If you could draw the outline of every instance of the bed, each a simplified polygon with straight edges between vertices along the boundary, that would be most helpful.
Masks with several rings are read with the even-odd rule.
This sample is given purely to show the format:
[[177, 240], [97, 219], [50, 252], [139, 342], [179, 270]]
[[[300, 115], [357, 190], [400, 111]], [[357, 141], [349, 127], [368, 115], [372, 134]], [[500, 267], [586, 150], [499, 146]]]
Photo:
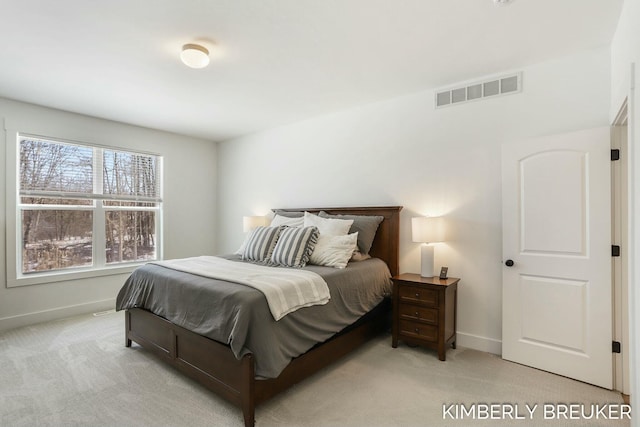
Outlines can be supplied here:
[[[246, 427], [255, 426], [255, 406], [297, 383], [357, 348], [387, 327], [391, 302], [386, 297], [372, 309], [338, 332], [316, 344], [309, 350], [287, 362], [285, 367], [276, 369], [277, 376], [271, 378], [258, 359], [259, 353], [246, 352], [239, 357], [238, 351], [229, 345], [186, 328], [142, 308], [127, 308], [125, 312], [125, 346], [130, 347], [133, 341], [227, 400], [241, 408]], [[323, 211], [330, 215], [349, 215], [380, 216], [384, 219], [379, 225], [369, 253], [374, 258], [371, 262], [384, 262], [392, 276], [398, 274], [399, 216], [402, 207], [317, 208], [309, 209], [279, 209], [281, 213], [302, 211], [317, 213]]]

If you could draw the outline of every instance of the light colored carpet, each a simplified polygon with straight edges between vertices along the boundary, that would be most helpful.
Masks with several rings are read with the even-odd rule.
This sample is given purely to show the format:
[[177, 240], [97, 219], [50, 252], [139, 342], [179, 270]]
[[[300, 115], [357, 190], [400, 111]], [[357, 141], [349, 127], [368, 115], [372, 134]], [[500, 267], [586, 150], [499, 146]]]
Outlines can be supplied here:
[[[434, 352], [401, 344], [396, 350], [390, 347], [390, 336], [383, 335], [341, 361], [257, 408], [257, 427], [280, 426], [487, 426], [492, 425], [540, 426], [629, 426], [629, 420], [544, 420], [543, 404], [589, 404], [623, 403], [620, 394], [502, 360], [494, 355], [461, 348], [447, 352], [447, 362], [440, 362]], [[159, 361], [136, 344], [131, 348], [124, 348], [124, 317], [121, 312], [99, 316], [87, 315], [0, 333], [0, 426], [243, 426], [241, 411]], [[456, 404], [518, 404], [520, 413], [527, 414], [524, 404], [539, 405], [533, 419], [503, 420], [443, 419], [443, 405]]]

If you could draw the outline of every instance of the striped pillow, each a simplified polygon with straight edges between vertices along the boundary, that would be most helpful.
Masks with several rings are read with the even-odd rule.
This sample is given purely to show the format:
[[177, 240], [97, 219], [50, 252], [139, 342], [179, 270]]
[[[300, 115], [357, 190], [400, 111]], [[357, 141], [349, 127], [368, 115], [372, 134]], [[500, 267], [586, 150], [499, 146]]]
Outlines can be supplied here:
[[285, 227], [281, 233], [271, 256], [269, 264], [273, 266], [292, 267], [298, 268], [303, 267], [307, 264], [317, 242], [319, 234], [318, 228], [314, 226], [308, 227]]
[[275, 247], [280, 234], [284, 227], [269, 227], [259, 226], [252, 231], [248, 238], [241, 258], [244, 260], [260, 262], [268, 262]]

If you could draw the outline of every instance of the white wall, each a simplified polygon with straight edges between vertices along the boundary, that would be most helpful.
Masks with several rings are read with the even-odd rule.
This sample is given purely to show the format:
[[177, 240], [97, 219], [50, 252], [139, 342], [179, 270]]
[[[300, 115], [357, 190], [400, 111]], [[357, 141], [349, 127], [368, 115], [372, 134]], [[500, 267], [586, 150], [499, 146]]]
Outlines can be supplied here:
[[[164, 258], [172, 258], [214, 253], [215, 245], [216, 177], [216, 145], [211, 142], [89, 117], [13, 101], [0, 98], [0, 123], [7, 122], [24, 132], [110, 146], [137, 149], [161, 154], [164, 158]], [[6, 144], [15, 142], [7, 139], [3, 128], [0, 132], [0, 164], [2, 168], [0, 175], [0, 330], [81, 313], [108, 309], [114, 307], [115, 298], [127, 275], [115, 275], [96, 278], [10, 288], [6, 287], [6, 205], [5, 176]]]
[[218, 144], [218, 252], [233, 252], [242, 242], [241, 219], [243, 215], [268, 213], [269, 208], [374, 205], [404, 205], [401, 220], [400, 264], [402, 272], [420, 272], [419, 245], [411, 242], [410, 221], [411, 216], [445, 214], [452, 228], [449, 241], [436, 247], [436, 266], [448, 265], [450, 276], [462, 278], [459, 294], [458, 331], [460, 345], [499, 353], [501, 336], [501, 145], [533, 136], [607, 125], [610, 95], [610, 58], [608, 49], [600, 49], [524, 68], [522, 93], [435, 110], [432, 90], [422, 92], [312, 119]]
[[[640, 365], [640, 333], [638, 310], [640, 306], [640, 292], [637, 281], [640, 263], [640, 225], [637, 220], [637, 214], [640, 210], [640, 135], [640, 93], [638, 86], [640, 79], [640, 21], [640, 0], [625, 0], [617, 30], [611, 46], [612, 58], [611, 84], [612, 90], [610, 114], [611, 120], [615, 117], [625, 97], [629, 97], [630, 113], [629, 126], [629, 151], [628, 155], [629, 163], [629, 231], [630, 235], [629, 260], [629, 269], [628, 273], [630, 305], [629, 315], [630, 331], [630, 367], [631, 403], [637, 413], [632, 422], [633, 426], [640, 426], [640, 417], [636, 416], [640, 405], [640, 380], [637, 370]], [[635, 91], [630, 90], [632, 80], [635, 80]], [[632, 77], [631, 63], [635, 63], [635, 71]]]
[[620, 19], [611, 46], [611, 92], [610, 121], [612, 122], [616, 115], [623, 100], [628, 96], [630, 81], [630, 65], [634, 62], [639, 62], [640, 58], [640, 27], [637, 20], [640, 15], [640, 0], [625, 0], [623, 6]]

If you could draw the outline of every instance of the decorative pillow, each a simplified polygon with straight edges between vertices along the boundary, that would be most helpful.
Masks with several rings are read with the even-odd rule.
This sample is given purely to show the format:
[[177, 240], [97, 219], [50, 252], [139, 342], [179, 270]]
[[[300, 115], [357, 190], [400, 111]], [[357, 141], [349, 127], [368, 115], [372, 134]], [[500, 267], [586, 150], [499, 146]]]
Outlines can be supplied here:
[[350, 228], [353, 223], [353, 220], [334, 219], [323, 218], [305, 211], [304, 220], [304, 227], [312, 226], [316, 226], [318, 229], [321, 235], [332, 236], [344, 235], [348, 234]]
[[332, 215], [322, 211], [318, 215], [323, 218], [327, 218], [349, 220], [353, 220], [353, 223], [348, 233], [358, 232], [358, 251], [364, 256], [368, 255], [372, 245], [377, 230], [380, 223], [384, 220], [383, 216], [344, 215]]
[[301, 228], [286, 227], [282, 230], [279, 237], [270, 259], [269, 264], [273, 266], [293, 267], [298, 268], [303, 267], [307, 264], [317, 242], [319, 234], [318, 229], [314, 226]]
[[352, 233], [352, 234], [340, 236], [330, 236], [320, 234], [319, 238], [314, 250], [311, 255], [309, 263], [313, 264], [338, 268], [345, 268], [354, 253], [357, 246], [358, 233]]
[[270, 226], [276, 226], [285, 225], [289, 227], [304, 227], [304, 217], [291, 217], [283, 216], [279, 214], [276, 214], [271, 222]]
[[267, 227], [261, 226], [254, 229], [250, 234], [246, 241], [246, 245], [242, 254], [242, 259], [244, 260], [260, 262], [268, 262], [270, 258], [282, 229], [286, 227], [281, 226], [275, 227]]

